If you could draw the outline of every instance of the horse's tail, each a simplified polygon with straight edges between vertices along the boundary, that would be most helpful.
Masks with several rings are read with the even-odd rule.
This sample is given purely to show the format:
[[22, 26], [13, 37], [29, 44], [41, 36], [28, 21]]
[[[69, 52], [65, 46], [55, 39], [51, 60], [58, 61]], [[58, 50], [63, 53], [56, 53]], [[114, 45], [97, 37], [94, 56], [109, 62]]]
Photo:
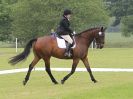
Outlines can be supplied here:
[[32, 47], [33, 42], [37, 41], [37, 38], [33, 39], [32, 39], [27, 43], [26, 47], [25, 47], [23, 52], [11, 58], [12, 59], [8, 62], [13, 65], [14, 65], [23, 60], [27, 58], [30, 53], [30, 50]]

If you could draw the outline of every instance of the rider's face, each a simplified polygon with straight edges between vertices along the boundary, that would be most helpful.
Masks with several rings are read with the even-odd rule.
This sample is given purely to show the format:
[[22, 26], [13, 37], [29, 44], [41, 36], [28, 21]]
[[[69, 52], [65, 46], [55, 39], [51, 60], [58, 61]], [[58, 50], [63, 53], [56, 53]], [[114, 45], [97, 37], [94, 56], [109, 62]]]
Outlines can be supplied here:
[[70, 14], [66, 16], [69, 20], [71, 18], [71, 14]]

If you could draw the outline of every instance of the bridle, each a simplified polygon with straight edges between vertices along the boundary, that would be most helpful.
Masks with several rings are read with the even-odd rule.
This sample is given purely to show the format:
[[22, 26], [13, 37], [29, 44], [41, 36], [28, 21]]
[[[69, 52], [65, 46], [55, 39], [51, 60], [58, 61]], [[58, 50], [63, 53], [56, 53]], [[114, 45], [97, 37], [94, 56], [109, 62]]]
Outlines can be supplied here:
[[[102, 45], [102, 42], [98, 42], [96, 39], [96, 36], [94, 39], [98, 48], [100, 46]], [[105, 35], [104, 34], [104, 33], [100, 31], [98, 34], [99, 36], [99, 38]]]

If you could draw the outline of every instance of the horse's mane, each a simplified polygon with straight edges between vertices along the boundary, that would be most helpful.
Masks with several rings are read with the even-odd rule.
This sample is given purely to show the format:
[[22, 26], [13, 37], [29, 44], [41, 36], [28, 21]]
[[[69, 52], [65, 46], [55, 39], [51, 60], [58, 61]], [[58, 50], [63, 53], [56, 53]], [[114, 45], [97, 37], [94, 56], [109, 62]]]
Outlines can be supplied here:
[[83, 31], [79, 33], [75, 34], [75, 36], [81, 35], [81, 34], [89, 31], [90, 32], [94, 31], [95, 30], [100, 28], [98, 27], [94, 28], [91, 28]]

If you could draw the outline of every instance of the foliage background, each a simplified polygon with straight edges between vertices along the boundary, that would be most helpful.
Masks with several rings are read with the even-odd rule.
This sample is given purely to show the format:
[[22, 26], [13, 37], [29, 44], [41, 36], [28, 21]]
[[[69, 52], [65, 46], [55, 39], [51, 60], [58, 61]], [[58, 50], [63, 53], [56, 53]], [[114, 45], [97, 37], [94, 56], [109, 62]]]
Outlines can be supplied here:
[[71, 27], [78, 32], [80, 32], [91, 27], [98, 26], [107, 26], [109, 17], [107, 11], [105, 10], [105, 6], [103, 1], [101, 0], [78, 0], [80, 1], [74, 0], [30, 0], [14, 0], [14, 2], [10, 0], [2, 0], [2, 4], [7, 4], [8, 7], [10, 11], [8, 14], [9, 18], [13, 19], [12, 20], [10, 28], [10, 31], [13, 37], [16, 37], [23, 43], [29, 39], [41, 36], [48, 34], [50, 34], [51, 29], [56, 29], [61, 18], [63, 13], [64, 9], [71, 9], [73, 13], [73, 15], [71, 21], [72, 24]]

